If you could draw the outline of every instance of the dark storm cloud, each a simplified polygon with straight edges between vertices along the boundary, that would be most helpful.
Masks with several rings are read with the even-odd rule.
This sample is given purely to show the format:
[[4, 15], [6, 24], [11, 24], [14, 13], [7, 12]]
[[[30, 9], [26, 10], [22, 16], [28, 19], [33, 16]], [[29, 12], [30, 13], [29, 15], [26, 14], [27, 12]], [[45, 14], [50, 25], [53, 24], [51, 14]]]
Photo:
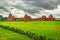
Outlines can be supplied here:
[[[41, 9], [40, 8], [36, 8], [34, 7], [30, 9], [31, 8], [25, 7], [27, 8], [20, 6], [22, 5], [14, 5], [14, 7], [16, 7], [18, 9], [22, 9], [22, 10], [31, 14], [33, 14], [38, 13]], [[30, 6], [29, 5], [29, 7], [30, 7]]]
[[[60, 0], [55, 1], [51, 0], [24, 0], [24, 4], [25, 3], [32, 5], [39, 7], [43, 7], [42, 8], [51, 10], [55, 8], [57, 8], [57, 6], [60, 2]], [[30, 3], [31, 2], [33, 3]]]
[[[13, 6], [19, 9], [21, 9], [29, 13], [35, 13], [40, 12], [38, 11], [42, 8], [50, 10], [57, 8], [57, 4], [59, 4], [60, 2], [60, 0], [55, 0], [57, 1], [51, 0], [52, 1], [48, 0], [22, 0], [25, 4], [29, 5], [29, 6], [25, 8], [21, 6], [23, 4], [19, 4], [13, 5]], [[4, 5], [9, 5], [9, 4], [5, 2], [7, 1], [4, 1], [0, 0], [2, 3], [3, 1], [2, 5], [4, 2]], [[27, 8], [32, 6], [37, 7], [39, 8], [26, 9]], [[6, 13], [8, 10], [5, 9]], [[8, 1], [9, 1], [10, 0], [8, 0]], [[14, 0], [12, 0], [12, 1], [13, 1]], [[18, 1], [19, 0], [17, 0], [17, 1]], [[2, 8], [2, 7], [1, 6], [1, 8]]]
[[2, 10], [6, 12], [10, 12], [3, 6], [0, 6], [0, 10]]
[[[22, 0], [25, 4], [30, 5], [28, 7], [26, 6], [27, 7], [23, 6], [24, 7], [20, 6], [23, 4], [19, 4], [13, 5], [13, 6], [26, 12], [29, 12], [27, 13], [34, 15], [32, 14], [38, 13], [39, 15], [40, 9], [41, 11], [43, 7], [43, 9], [52, 10], [57, 8], [57, 5], [59, 5], [59, 0], [53, 1], [55, 0]], [[33, 8], [31, 7], [34, 6]], [[27, 10], [27, 8], [28, 8], [28, 9]], [[31, 8], [33, 9], [30, 9]]]
[[[19, 9], [19, 12], [20, 10], [23, 10], [23, 11], [28, 13], [32, 15], [35, 15], [35, 14], [43, 14], [39, 12], [44, 10], [53, 10], [53, 9], [56, 9], [58, 5], [60, 5], [60, 0], [0, 0], [0, 12], [2, 10], [2, 12], [11, 12], [11, 10], [13, 10], [14, 7], [15, 9]], [[20, 1], [22, 1], [20, 2]], [[12, 8], [12, 9], [11, 9]], [[2, 9], [3, 9], [3, 10]]]
[[7, 4], [6, 0], [0, 0], [0, 11], [4, 12], [8, 12], [10, 11], [5, 8], [5, 7], [8, 3]]
[[6, 12], [11, 12], [9, 10], [5, 9], [3, 10]]
[[2, 6], [0, 6], [0, 9], [6, 9]]

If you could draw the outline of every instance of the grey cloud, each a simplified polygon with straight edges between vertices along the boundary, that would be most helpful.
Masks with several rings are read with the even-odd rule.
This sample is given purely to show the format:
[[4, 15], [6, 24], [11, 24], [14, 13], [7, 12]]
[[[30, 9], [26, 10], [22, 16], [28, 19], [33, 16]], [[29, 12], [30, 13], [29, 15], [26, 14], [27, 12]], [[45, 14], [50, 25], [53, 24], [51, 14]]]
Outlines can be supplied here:
[[0, 6], [0, 9], [6, 9], [2, 6]]
[[0, 10], [4, 10], [5, 12], [9, 12], [5, 7], [1, 6], [0, 5]]
[[60, 16], [60, 14], [52, 14], [55, 16]]
[[[20, 4], [12, 5], [15, 7], [22, 10], [31, 14], [39, 13], [41, 11], [39, 10], [43, 10], [41, 8], [45, 9], [52, 10], [56, 8], [57, 8], [57, 2], [53, 1], [45, 0], [24, 0], [22, 1], [26, 4], [30, 6], [25, 6], [25, 4], [22, 8], [22, 4]], [[25, 8], [30, 8], [29, 7], [33, 9], [27, 9]], [[34, 8], [31, 7], [34, 6]], [[29, 2], [34, 2], [32, 3]], [[36, 9], [36, 7], [37, 7], [37, 8]]]
[[6, 0], [0, 0], [0, 13], [1, 11], [4, 12], [8, 12], [10, 11], [6, 9], [5, 6], [7, 7], [8, 3], [7, 4]]
[[[37, 13], [39, 14], [40, 13], [40, 10], [47, 9], [47, 10], [52, 10], [54, 9], [57, 8], [57, 5], [60, 5], [60, 0], [22, 0], [24, 3], [15, 3], [15, 5], [12, 5], [12, 4], [7, 3], [7, 1], [9, 1], [9, 0], [0, 0], [0, 10], [3, 9], [3, 12], [10, 12], [10, 11], [8, 7], [12, 6], [18, 9], [22, 10], [32, 15], [35, 15]], [[18, 0], [15, 0], [15, 1], [18, 1]], [[23, 5], [23, 4], [26, 4], [26, 5]], [[13, 0], [10, 0], [13, 1]], [[25, 6], [28, 5], [28, 6]], [[5, 8], [5, 7], [7, 7]], [[44, 8], [42, 9], [42, 8]], [[14, 4], [14, 3], [13, 3]], [[23, 6], [22, 5], [23, 5]], [[31, 9], [30, 8], [31, 8]]]
[[54, 14], [52, 15], [56, 18], [60, 18], [60, 14]]
[[6, 12], [11, 12], [9, 10], [5, 9], [3, 10]]
[[13, 6], [19, 9], [23, 9], [22, 10], [31, 14], [39, 13], [38, 12], [42, 9], [39, 8], [35, 8], [34, 6], [31, 10], [29, 5], [29, 9], [27, 6], [26, 8], [21, 6], [22, 5], [15, 5]]
[[[52, 1], [48, 0], [24, 0], [25, 3], [32, 5], [39, 7], [43, 7], [42, 8], [51, 10], [55, 8], [57, 8], [57, 6], [60, 2], [59, 0], [55, 1], [51, 0]], [[30, 3], [30, 1], [34, 1], [34, 3]]]

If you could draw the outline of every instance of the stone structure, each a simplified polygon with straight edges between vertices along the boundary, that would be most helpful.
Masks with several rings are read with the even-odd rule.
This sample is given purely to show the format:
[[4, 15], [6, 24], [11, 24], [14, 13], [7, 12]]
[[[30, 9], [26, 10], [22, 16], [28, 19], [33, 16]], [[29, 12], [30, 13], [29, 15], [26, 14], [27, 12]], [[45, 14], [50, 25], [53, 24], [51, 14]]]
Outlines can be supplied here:
[[51, 14], [48, 18], [48, 20], [54, 20], [53, 16]]
[[25, 15], [22, 20], [31, 20], [31, 17], [26, 14]]
[[41, 18], [41, 20], [47, 20], [46, 16], [44, 14]]
[[10, 13], [7, 19], [8, 20], [15, 20], [13, 15]]
[[[48, 19], [44, 14], [41, 18], [32, 18], [26, 14], [25, 15], [23, 18], [14, 18], [14, 16], [10, 13], [7, 19], [8, 20], [21, 20], [22, 22], [22, 20], [26, 21], [30, 20], [35, 21], [36, 20], [37, 21], [44, 20], [42, 21], [47, 20], [59, 20], [54, 18], [53, 17], [52, 15], [49, 15]], [[0, 15], [0, 19], [4, 18], [2, 17], [4, 16]], [[59, 19], [60, 21], [60, 18]]]

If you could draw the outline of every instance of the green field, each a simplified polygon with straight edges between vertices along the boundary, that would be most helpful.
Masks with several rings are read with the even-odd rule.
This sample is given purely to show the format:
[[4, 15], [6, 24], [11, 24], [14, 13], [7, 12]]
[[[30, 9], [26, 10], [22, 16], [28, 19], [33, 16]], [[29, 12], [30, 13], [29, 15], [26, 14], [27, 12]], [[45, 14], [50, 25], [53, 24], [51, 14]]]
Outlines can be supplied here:
[[0, 40], [31, 40], [31, 39], [24, 35], [19, 34], [8, 30], [1, 28], [0, 29]]
[[[21, 29], [25, 31], [30, 31], [30, 32], [33, 32], [36, 33], [36, 35], [40, 35], [40, 34], [44, 36], [46, 36], [55, 40], [60, 40], [60, 21], [0, 21], [0, 25], [4, 25], [4, 26], [10, 26], [10, 27], [14, 27], [15, 28]], [[19, 34], [14, 33], [4, 29], [2, 29], [0, 28], [0, 31], [3, 31], [3, 32], [0, 32], [1, 37], [5, 38], [5, 36], [6, 36], [6, 38], [10, 38], [13, 39], [13, 40], [18, 39], [21, 40], [21, 39], [24, 40], [23, 38], [25, 38], [25, 40], [29, 40], [29, 38], [27, 38], [27, 37], [25, 38], [24, 34], [23, 36]], [[9, 35], [6, 35], [6, 32], [9, 33]], [[3, 35], [3, 34], [5, 34]], [[11, 40], [9, 39], [9, 40]], [[16, 37], [15, 37], [16, 36]], [[22, 36], [22, 37], [21, 36]], [[21, 37], [21, 38], [20, 37]], [[23, 37], [23, 38], [22, 37]]]

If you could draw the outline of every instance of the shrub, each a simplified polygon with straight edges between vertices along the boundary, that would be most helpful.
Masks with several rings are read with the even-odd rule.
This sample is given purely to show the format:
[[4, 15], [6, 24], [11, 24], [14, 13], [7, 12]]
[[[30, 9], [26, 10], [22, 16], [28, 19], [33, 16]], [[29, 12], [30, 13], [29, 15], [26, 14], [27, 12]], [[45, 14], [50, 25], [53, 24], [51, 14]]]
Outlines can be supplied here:
[[15, 28], [13, 27], [10, 29], [13, 31], [15, 31]]
[[7, 29], [12, 31], [12, 29], [10, 28]]
[[7, 29], [11, 28], [8, 26], [7, 26], [6, 25]]
[[16, 28], [15, 32], [20, 33], [21, 33], [21, 30]]
[[8, 29], [5, 25], [3, 28]]
[[50, 38], [48, 38], [48, 40], [53, 40]]
[[4, 28], [3, 24], [2, 26], [1, 24], [0, 27]]
[[20, 31], [16, 28], [15, 27], [14, 32], [19, 33], [18, 31]]
[[24, 33], [26, 34], [24, 35], [28, 35], [28, 31]]
[[29, 33], [29, 36], [31, 39], [33, 34], [30, 32]]
[[21, 34], [25, 35], [25, 32], [22, 30], [21, 29]]
[[29, 32], [26, 32], [26, 34], [29, 38], [30, 35]]
[[39, 40], [44, 40], [42, 35], [40, 35], [39, 38]]

